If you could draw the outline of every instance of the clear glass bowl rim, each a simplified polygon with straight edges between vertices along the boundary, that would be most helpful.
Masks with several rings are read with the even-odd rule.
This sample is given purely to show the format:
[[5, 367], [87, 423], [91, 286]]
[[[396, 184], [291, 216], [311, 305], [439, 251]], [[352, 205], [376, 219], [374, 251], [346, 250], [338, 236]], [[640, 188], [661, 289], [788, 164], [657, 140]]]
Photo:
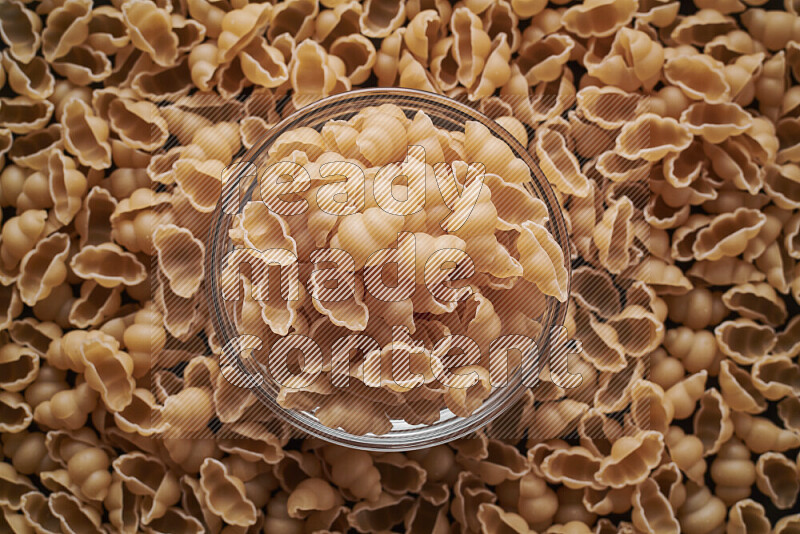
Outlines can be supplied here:
[[[295, 111], [275, 125], [260, 142], [247, 151], [237, 162], [258, 162], [282, 132], [308, 124], [310, 117], [323, 122], [334, 119], [325, 117], [338, 111], [355, 114], [366, 107], [384, 104], [395, 104], [406, 110], [412, 102], [415, 110], [421, 110], [429, 114], [442, 113], [463, 123], [468, 120], [479, 121], [494, 134], [508, 144], [517, 157], [521, 158], [531, 170], [533, 179], [528, 185], [547, 206], [550, 217], [548, 224], [550, 231], [565, 253], [565, 264], [571, 283], [571, 270], [569, 237], [559, 201], [526, 148], [499, 124], [472, 107], [446, 96], [413, 89], [397, 88], [366, 88], [346, 92], [324, 98]], [[516, 402], [524, 394], [527, 377], [517, 373], [512, 384], [492, 393], [477, 412], [466, 418], [456, 417], [429, 425], [396, 431], [381, 435], [357, 435], [323, 425], [314, 417], [303, 412], [283, 408], [276, 401], [275, 394], [260, 387], [253, 388], [253, 392], [264, 406], [276, 417], [311, 436], [342, 446], [376, 452], [405, 451], [435, 446], [466, 436], [490, 423]], [[222, 345], [238, 334], [223, 305], [217, 276], [224, 255], [229, 249], [227, 232], [233, 216], [223, 212], [224, 195], [239, 194], [239, 187], [227, 188], [215, 212], [207, 241], [206, 271], [208, 278], [206, 289], [207, 303], [214, 330]], [[548, 297], [543, 332], [537, 341], [540, 357], [547, 353], [551, 328], [565, 324], [567, 304]], [[248, 372], [241, 361], [234, 358], [242, 372]]]

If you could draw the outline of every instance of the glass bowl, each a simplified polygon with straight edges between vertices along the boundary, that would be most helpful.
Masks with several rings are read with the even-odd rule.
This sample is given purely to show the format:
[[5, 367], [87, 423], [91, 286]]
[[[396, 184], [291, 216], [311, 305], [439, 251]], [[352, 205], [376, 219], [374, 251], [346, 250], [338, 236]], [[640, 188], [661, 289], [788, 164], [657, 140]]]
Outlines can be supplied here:
[[[252, 147], [238, 162], [252, 162], [258, 170], [267, 157], [268, 150], [282, 133], [301, 127], [309, 127], [319, 131], [328, 121], [349, 119], [366, 107], [388, 104], [396, 105], [410, 118], [419, 111], [425, 112], [436, 127], [448, 130], [463, 130], [466, 121], [478, 121], [489, 129], [492, 135], [506, 143], [516, 157], [521, 158], [530, 169], [532, 180], [525, 187], [546, 205], [549, 213], [547, 228], [564, 252], [566, 270], [570, 273], [569, 241], [567, 229], [558, 199], [526, 149], [505, 129], [496, 122], [468, 105], [445, 96], [411, 89], [391, 88], [371, 88], [351, 91], [322, 99], [292, 113], [270, 130], [261, 142]], [[429, 447], [463, 437], [485, 426], [514, 404], [523, 395], [528, 384], [537, 377], [541, 369], [522, 366], [509, 376], [508, 386], [494, 389], [480, 407], [467, 417], [457, 416], [448, 409], [443, 409], [437, 422], [427, 425], [411, 425], [402, 420], [392, 420], [392, 428], [388, 433], [359, 435], [323, 425], [312, 412], [284, 408], [277, 403], [278, 384], [266, 378], [252, 390], [265, 408], [276, 418], [309, 435], [343, 446], [373, 451], [402, 451]], [[218, 344], [222, 345], [238, 336], [229, 307], [223, 303], [220, 285], [220, 274], [225, 256], [234, 247], [228, 234], [234, 215], [225, 212], [221, 207], [239, 192], [239, 188], [228, 184], [214, 216], [214, 221], [208, 237], [206, 266], [208, 306]], [[563, 325], [568, 305], [548, 296], [542, 322], [543, 330], [536, 341], [541, 361], [547, 353], [552, 328]], [[231, 359], [246, 374], [248, 368], [236, 353]], [[252, 196], [257, 182], [246, 184], [245, 200]]]

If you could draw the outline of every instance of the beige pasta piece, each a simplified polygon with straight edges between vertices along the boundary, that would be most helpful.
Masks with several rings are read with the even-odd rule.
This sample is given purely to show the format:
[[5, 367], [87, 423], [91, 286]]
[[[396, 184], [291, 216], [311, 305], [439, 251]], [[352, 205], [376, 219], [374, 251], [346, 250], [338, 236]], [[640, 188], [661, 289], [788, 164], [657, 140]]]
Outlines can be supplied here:
[[405, 2], [387, 2], [384, 0], [367, 0], [363, 5], [363, 10], [359, 18], [360, 33], [367, 37], [374, 38], [385, 38], [402, 25], [406, 17]]
[[722, 297], [723, 302], [729, 309], [738, 313], [744, 317], [763, 322], [773, 326], [778, 326], [786, 322], [787, 316], [785, 304], [772, 287], [764, 282], [750, 283], [735, 286], [725, 292]]
[[789, 509], [793, 507], [800, 491], [800, 476], [798, 472], [798, 468], [795, 463], [779, 452], [767, 452], [760, 455], [756, 464], [756, 484], [760, 491], [769, 497], [772, 503], [779, 509]]
[[17, 286], [21, 300], [30, 307], [47, 297], [54, 288], [64, 282], [67, 276], [66, 258], [70, 251], [70, 239], [65, 233], [54, 233], [38, 242], [34, 248], [23, 257], [20, 263], [20, 274], [17, 280]]
[[752, 487], [756, 480], [756, 466], [750, 458], [751, 454], [747, 447], [737, 438], [732, 438], [721, 447], [716, 459], [712, 462], [710, 471], [711, 477], [715, 484], [715, 494], [728, 505], [745, 498], [749, 497]]
[[758, 210], [746, 208], [740, 208], [732, 213], [718, 215], [709, 225], [698, 232], [697, 238], [692, 248], [696, 259], [701, 260], [718, 260], [724, 257], [737, 256], [746, 250], [750, 240], [756, 236], [767, 221], [767, 217]]
[[724, 399], [716, 388], [707, 389], [699, 401], [699, 407], [693, 418], [694, 433], [703, 443], [704, 455], [716, 454], [721, 446], [730, 439], [734, 432], [733, 424], [730, 418], [730, 409]]
[[183, 228], [171, 224], [167, 225], [160, 225], [153, 234], [153, 245], [158, 257], [159, 266], [162, 272], [167, 279], [173, 292], [183, 298], [189, 298], [196, 293], [203, 279], [204, 263], [203, 259], [205, 248], [202, 242], [193, 237], [190, 231]]
[[740, 319], [725, 321], [715, 328], [714, 333], [721, 351], [739, 364], [748, 365], [753, 363], [764, 356], [772, 349], [776, 342], [776, 336], [774, 331], [771, 327], [759, 324], [749, 319], [741, 318]]
[[68, 0], [48, 14], [45, 27], [42, 33], [42, 53], [47, 61], [51, 62], [67, 54], [71, 48], [82, 43], [88, 35], [92, 4], [91, 0]]
[[768, 356], [755, 362], [751, 370], [753, 385], [766, 399], [774, 401], [787, 396], [797, 395], [800, 388], [800, 367], [789, 358], [785, 356]]
[[602, 458], [598, 457], [584, 447], [571, 447], [566, 449], [557, 450], [545, 458], [540, 467], [546, 479], [553, 484], [562, 484], [572, 489], [587, 488], [601, 489], [595, 477], [600, 467]]
[[401, 523], [414, 504], [414, 500], [410, 495], [399, 496], [383, 493], [375, 501], [364, 501], [357, 503], [347, 515], [348, 523], [359, 532], [366, 533], [377, 531], [388, 531], [395, 525]]
[[658, 465], [664, 446], [663, 437], [659, 432], [644, 431], [632, 436], [620, 437], [613, 445], [609, 456], [603, 459], [595, 477], [596, 481], [601, 484], [616, 488], [631, 484], [636, 484], [646, 479], [651, 469]]
[[40, 17], [32, 10], [26, 8], [24, 4], [17, 0], [11, 0], [0, 6], [0, 36], [9, 48], [11, 55], [22, 63], [26, 64], [33, 60], [41, 43], [41, 33], [42, 25]]
[[511, 512], [505, 510], [499, 506], [489, 503], [481, 503], [478, 509], [477, 516], [478, 521], [481, 527], [481, 532], [505, 532], [519, 534], [529, 534], [533, 532], [529, 527], [525, 519], [518, 514]]
[[75, 85], [87, 85], [105, 80], [111, 76], [113, 70], [111, 62], [104, 54], [85, 45], [74, 46], [65, 56], [51, 62], [51, 67], [59, 74], [65, 77]]
[[8, 329], [14, 320], [22, 311], [22, 303], [19, 297], [19, 292], [13, 284], [8, 286], [0, 286], [0, 329]]
[[605, 0], [593, 0], [572, 7], [563, 13], [563, 24], [567, 30], [584, 38], [595, 37], [604, 37], [612, 35], [631, 21], [639, 5], [634, 1], [620, 2]]
[[345, 65], [345, 74], [348, 78], [353, 86], [363, 83], [368, 78], [377, 59], [377, 53], [374, 46], [370, 40], [358, 34], [351, 34], [353, 35], [343, 36], [338, 38], [330, 45], [329, 52], [333, 55], [341, 58]]
[[333, 94], [338, 82], [338, 76], [344, 76], [344, 64], [341, 62], [342, 72], [337, 72], [326, 51], [318, 44], [310, 40], [306, 40], [299, 44], [294, 53], [294, 57], [289, 69], [289, 80], [294, 91], [293, 102], [296, 107], [301, 107], [319, 99]]
[[439, 13], [433, 9], [426, 9], [416, 14], [412, 17], [403, 34], [403, 40], [406, 46], [411, 52], [423, 65], [427, 65], [433, 49], [437, 43], [443, 29], [442, 24], [442, 19]]
[[64, 142], [68, 151], [77, 157], [81, 164], [97, 169], [109, 168], [111, 164], [111, 148], [108, 142], [109, 131], [107, 122], [94, 114], [86, 103], [77, 99], [72, 99], [65, 105], [61, 120], [64, 133]]
[[618, 30], [610, 47], [607, 42], [595, 38], [590, 41], [583, 58], [588, 73], [607, 84], [616, 86], [628, 91], [633, 91], [642, 86], [649, 90], [658, 80], [661, 69], [664, 62], [664, 50], [658, 42], [652, 40], [647, 33], [624, 27]]
[[466, 7], [461, 7], [454, 10], [450, 22], [450, 28], [454, 39], [452, 51], [453, 59], [458, 67], [456, 71], [456, 77], [463, 86], [470, 87], [477, 80], [484, 68], [491, 49], [491, 39], [484, 29], [482, 20]]
[[670, 118], [663, 118], [651, 113], [645, 113], [636, 118], [635, 122], [625, 123], [616, 141], [616, 151], [625, 158], [632, 159], [642, 158], [648, 161], [657, 161], [669, 153], [682, 151], [688, 147], [692, 140], [692, 136], [685, 126]]
[[134, 254], [125, 251], [117, 245], [112, 243], [103, 243], [99, 245], [86, 245], [70, 259], [70, 269], [79, 277], [88, 280], [93, 280], [103, 287], [112, 288], [121, 284], [132, 286], [142, 282], [147, 278], [147, 272], [145, 267]]
[[723, 399], [734, 410], [752, 414], [760, 413], [766, 410], [767, 406], [766, 400], [754, 383], [751, 374], [730, 361], [724, 360], [720, 364], [720, 370], [718, 378]]
[[561, 76], [565, 65], [576, 46], [575, 42], [571, 37], [561, 34], [552, 34], [541, 39], [528, 42], [523, 38], [516, 64], [522, 77], [529, 86], [536, 85], [542, 82], [550, 82], [556, 80]]
[[130, 43], [130, 38], [127, 32], [122, 12], [111, 6], [99, 6], [92, 10], [92, 16], [89, 22], [89, 34], [86, 40], [92, 48], [100, 51], [108, 55], [113, 55], [120, 49]]
[[748, 9], [742, 16], [742, 22], [753, 37], [771, 51], [776, 51], [785, 47], [790, 40], [800, 40], [800, 23], [796, 14], [782, 11], [766, 11], [762, 9]]
[[544, 227], [534, 222], [524, 222], [523, 230], [517, 241], [517, 248], [520, 254], [520, 259], [523, 269], [523, 275], [525, 279], [536, 284], [539, 289], [544, 293], [555, 297], [562, 302], [566, 300], [566, 288], [568, 281], [568, 274], [564, 262], [564, 251], [560, 250], [554, 239]]
[[719, 143], [730, 137], [738, 135], [744, 132], [752, 126], [752, 117], [739, 104], [729, 103], [719, 103], [702, 102], [693, 104], [681, 114], [681, 123], [685, 125], [693, 135], [697, 135], [712, 143]]
[[6, 74], [9, 86], [18, 94], [37, 100], [48, 98], [53, 92], [55, 88], [55, 79], [50, 71], [48, 66], [44, 59], [38, 57], [33, 58], [28, 64], [16, 61], [9, 50], [2, 53], [2, 67]]
[[703, 458], [703, 443], [699, 438], [693, 435], [687, 435], [678, 427], [672, 426], [665, 435], [665, 439], [670, 458], [674, 463], [685, 475], [688, 479], [698, 483], [702, 483], [707, 467], [705, 460]]
[[744, 284], [752, 282], [759, 282], [764, 280], [765, 275], [759, 271], [755, 266], [748, 262], [735, 257], [727, 256], [714, 261], [706, 260], [695, 262], [687, 272], [689, 276], [700, 279], [704, 282], [714, 286]]
[[159, 8], [156, 4], [140, 0], [123, 3], [121, 10], [133, 45], [138, 49], [144, 52], [158, 65], [167, 67], [173, 64], [178, 56], [178, 38], [172, 30], [172, 20], [167, 10]]
[[610, 205], [604, 213], [602, 218], [593, 231], [593, 239], [597, 247], [599, 261], [613, 274], [618, 274], [625, 270], [632, 262], [630, 249], [634, 238], [632, 224], [632, 219], [634, 215], [634, 206], [628, 197], [622, 197], [620, 200]]
[[656, 481], [652, 479], [647, 479], [636, 486], [633, 498], [632, 522], [640, 531], [652, 533], [680, 533], [680, 526], [670, 503], [666, 496], [659, 491], [659, 487]]
[[732, 505], [728, 515], [727, 531], [733, 534], [744, 534], [748, 533], [765, 534], [772, 532], [770, 522], [766, 515], [764, 508], [761, 504], [756, 502], [751, 499], [744, 499]]
[[770, 451], [782, 452], [797, 447], [800, 443], [800, 437], [791, 431], [777, 426], [765, 418], [752, 416], [739, 412], [733, 412], [731, 416], [734, 424], [736, 436], [744, 442], [750, 450], [758, 454]]
[[54, 112], [54, 105], [48, 100], [36, 100], [21, 96], [11, 98], [0, 98], [0, 127], [7, 129], [16, 134], [24, 134], [39, 130], [47, 125]]
[[84, 382], [72, 389], [68, 389], [56, 392], [50, 399], [40, 403], [35, 407], [33, 419], [39, 424], [51, 428], [76, 429], [83, 426], [89, 413], [96, 407], [98, 394]]
[[106, 288], [93, 281], [86, 281], [81, 284], [80, 295], [73, 303], [68, 316], [69, 323], [80, 328], [85, 328], [98, 325], [116, 312], [120, 308], [122, 287]]
[[746, 148], [742, 143], [736, 140], [729, 140], [718, 146], [704, 142], [703, 149], [710, 159], [713, 170], [721, 179], [731, 182], [739, 189], [744, 190], [753, 195], [757, 194], [764, 184], [766, 172], [756, 164]]
[[[265, 39], [258, 37], [240, 52], [239, 58], [243, 74], [255, 85], [263, 87], [272, 88], [280, 86], [289, 79], [289, 70], [280, 51], [267, 43]], [[199, 72], [200, 66], [198, 66], [196, 71], [194, 67], [192, 72]]]
[[581, 169], [576, 155], [572, 153], [568, 145], [567, 140], [563, 134], [554, 128], [543, 127], [537, 130], [533, 143], [540, 167], [548, 181], [563, 193], [582, 198], [589, 196], [591, 189], [591, 182]]
[[134, 101], [124, 98], [112, 100], [108, 108], [108, 120], [110, 128], [119, 135], [121, 140], [130, 147], [148, 151], [154, 150], [162, 146], [166, 141], [169, 133], [167, 123], [161, 116], [158, 109], [154, 104], [144, 101]]
[[22, 431], [28, 427], [33, 420], [33, 411], [30, 405], [25, 402], [21, 394], [15, 392], [3, 391], [0, 396], [0, 429], [4, 433], [16, 433]]
[[793, 164], [768, 166], [764, 184], [764, 190], [778, 207], [788, 210], [792, 210], [800, 208], [800, 166]]
[[119, 455], [112, 463], [113, 470], [121, 479], [128, 490], [141, 498], [141, 519], [143, 523], [148, 523], [165, 515], [169, 507], [180, 500], [180, 487], [176, 474], [165, 466], [161, 461], [140, 451]]
[[12, 343], [6, 343], [0, 350], [0, 382], [4, 391], [19, 392], [26, 388], [29, 384], [35, 380], [39, 372], [40, 360], [39, 355], [34, 351], [28, 348]]
[[674, 417], [678, 420], [689, 417], [694, 411], [696, 402], [700, 399], [705, 389], [705, 385], [708, 374], [707, 370], [702, 370], [685, 378], [668, 388], [665, 393], [667, 397], [674, 407]]
[[245, 527], [254, 524], [257, 519], [257, 511], [253, 503], [247, 498], [244, 485], [241, 479], [228, 473], [228, 468], [221, 462], [213, 458], [207, 458], [203, 463], [200, 469], [200, 485], [203, 489], [204, 495], [204, 503], [214, 514], [219, 516], [228, 524]]
[[716, 104], [725, 102], [730, 99], [731, 88], [725, 75], [724, 64], [708, 56], [701, 54], [676, 54], [667, 60], [664, 66], [664, 76], [671, 83], [678, 87], [690, 98], [696, 100], [702, 100], [710, 104]]
[[322, 451], [322, 455], [330, 467], [330, 480], [339, 487], [347, 490], [358, 499], [366, 499], [374, 502], [381, 494], [381, 477], [380, 472], [375, 466], [369, 454], [362, 451], [347, 449], [337, 446], [326, 446]]
[[798, 328], [800, 328], [800, 320], [795, 317], [790, 319], [782, 331], [778, 334], [776, 343], [773, 352], [775, 355], [779, 355], [793, 357], [800, 353], [800, 342], [797, 337]]
[[599, 87], [595, 86], [588, 86], [581, 89], [576, 95], [578, 110], [590, 121], [606, 129], [615, 129], [623, 126], [628, 122], [634, 121], [642, 102], [641, 97], [612, 86]]
[[111, 240], [112, 227], [110, 221], [117, 205], [116, 199], [105, 189], [95, 185], [82, 200], [82, 206], [75, 216], [75, 227], [79, 236], [79, 244], [80, 248], [90, 245], [99, 245]]
[[688, 534], [706, 534], [711, 532], [716, 528], [721, 527], [725, 520], [726, 514], [726, 507], [723, 502], [712, 494], [708, 487], [689, 481], [687, 485], [687, 499], [678, 511], [678, 518], [681, 528], [681, 532]]
[[343, 500], [340, 494], [326, 481], [320, 478], [308, 478], [299, 483], [289, 495], [287, 503], [287, 508], [289, 517], [298, 518], [306, 518], [311, 513], [317, 511], [326, 511], [342, 504]]

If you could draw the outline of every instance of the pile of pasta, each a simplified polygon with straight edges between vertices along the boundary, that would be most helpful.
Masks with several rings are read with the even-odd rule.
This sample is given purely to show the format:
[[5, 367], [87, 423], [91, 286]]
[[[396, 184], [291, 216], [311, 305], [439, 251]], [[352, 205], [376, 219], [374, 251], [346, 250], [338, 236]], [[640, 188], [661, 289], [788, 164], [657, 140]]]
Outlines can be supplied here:
[[[796, 508], [800, 482], [800, 149], [800, 17], [795, 3], [761, 5], [762, 0], [695, 0], [694, 6], [668, 0], [464, 0], [453, 5], [443, 0], [298, 0], [249, 4], [244, 0], [7, 0], [0, 3], [0, 207], [0, 453], [0, 530], [21, 533], [363, 532], [566, 533], [656, 532], [789, 534], [800, 531]], [[255, 396], [227, 381], [219, 364], [220, 347], [204, 301], [206, 238], [220, 195], [220, 172], [284, 116], [319, 98], [366, 86], [401, 86], [445, 94], [473, 103], [526, 145], [560, 199], [570, 231], [574, 266], [566, 327], [585, 347], [570, 358], [570, 370], [584, 376], [579, 387], [566, 389], [551, 382], [526, 394], [502, 419], [516, 426], [514, 436], [496, 437], [491, 428], [455, 442], [413, 452], [374, 454], [302, 438], [270, 420]], [[415, 117], [400, 124], [408, 137]]]

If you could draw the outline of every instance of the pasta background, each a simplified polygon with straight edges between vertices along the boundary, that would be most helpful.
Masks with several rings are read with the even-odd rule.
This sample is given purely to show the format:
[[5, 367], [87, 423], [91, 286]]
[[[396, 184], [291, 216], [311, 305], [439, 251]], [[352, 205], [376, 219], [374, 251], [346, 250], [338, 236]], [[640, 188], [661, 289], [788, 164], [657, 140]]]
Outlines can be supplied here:
[[[419, 532], [426, 533], [797, 532], [800, 469], [800, 15], [796, 2], [629, 0], [280, 0], [0, 0], [0, 531], [19, 533]], [[240, 383], [205, 308], [207, 237], [223, 186], [223, 169], [290, 113], [327, 96], [370, 86], [414, 88], [456, 97], [496, 120], [528, 150], [564, 208], [572, 249], [561, 250], [547, 226], [547, 208], [522, 187], [531, 171], [478, 122], [444, 131], [424, 113], [408, 114], [393, 106], [366, 107], [349, 119], [286, 132], [267, 155], [310, 170], [307, 216], [279, 213], [290, 203], [248, 203], [228, 230], [232, 242], [260, 248], [282, 248], [304, 259], [327, 244], [349, 251], [357, 281], [352, 300], [312, 304], [309, 292], [325, 282], [304, 263], [298, 299], [246, 300], [233, 312], [238, 328], [288, 352], [284, 334], [297, 331], [327, 342], [356, 331], [370, 332], [378, 344], [352, 368], [346, 393], [326, 383], [305, 384], [292, 372], [277, 401], [355, 434], [389, 432], [392, 419], [431, 425], [444, 407], [467, 417], [491, 394], [492, 369], [483, 359], [461, 368], [472, 378], [466, 389], [436, 390], [430, 360], [445, 357], [435, 342], [445, 333], [461, 333], [485, 352], [497, 335], [534, 333], [548, 298], [568, 302], [566, 334], [583, 342], [566, 367], [551, 364], [542, 370], [540, 383], [486, 429], [453, 442], [406, 453], [370, 453], [297, 436]], [[410, 234], [419, 250], [472, 256], [477, 291], [456, 306], [421, 294], [395, 303], [375, 299], [363, 270], [371, 252], [395, 243], [398, 232]], [[460, 185], [444, 191], [426, 182], [423, 214], [387, 215], [376, 206], [392, 197], [372, 194], [383, 165], [396, 170], [410, 145], [423, 146], [426, 176], [446, 162]], [[322, 176], [342, 160], [368, 168], [364, 200], [341, 204], [355, 215], [338, 220], [318, 192], [357, 192], [358, 175], [330, 184]], [[409, 373], [382, 380], [393, 323], [408, 326]], [[455, 190], [467, 188], [471, 162], [483, 162], [488, 178], [468, 218]], [[316, 365], [330, 375], [332, 346], [324, 346]], [[571, 292], [566, 289], [565, 254], [573, 259]], [[255, 286], [244, 277], [243, 294]]]

